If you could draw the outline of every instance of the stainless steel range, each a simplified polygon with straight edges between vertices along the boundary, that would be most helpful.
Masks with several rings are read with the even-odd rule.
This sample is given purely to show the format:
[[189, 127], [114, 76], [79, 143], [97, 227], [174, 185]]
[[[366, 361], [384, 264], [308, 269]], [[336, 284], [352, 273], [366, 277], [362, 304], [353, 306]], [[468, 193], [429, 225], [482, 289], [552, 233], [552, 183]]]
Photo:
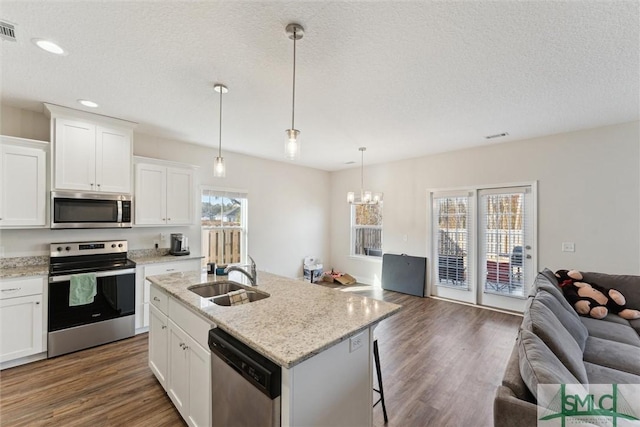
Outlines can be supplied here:
[[135, 323], [135, 263], [127, 258], [127, 240], [65, 243], [55, 243], [50, 245], [50, 264], [48, 298], [48, 357], [52, 357], [126, 338], [134, 335]]

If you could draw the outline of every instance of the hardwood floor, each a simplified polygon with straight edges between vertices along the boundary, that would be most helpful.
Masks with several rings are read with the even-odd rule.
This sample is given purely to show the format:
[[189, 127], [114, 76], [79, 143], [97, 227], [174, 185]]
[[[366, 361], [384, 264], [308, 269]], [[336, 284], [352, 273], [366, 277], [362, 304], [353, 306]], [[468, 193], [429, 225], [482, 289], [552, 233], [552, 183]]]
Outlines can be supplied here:
[[182, 426], [186, 425], [166, 394], [147, 366], [147, 333], [132, 338], [78, 352], [5, 370], [0, 373], [0, 425], [8, 427], [29, 426], [101, 427], [114, 426]]
[[[398, 314], [382, 322], [376, 331], [379, 344], [386, 403], [390, 427], [453, 426], [491, 426], [493, 397], [513, 345], [521, 317], [427, 298], [420, 298], [359, 285], [344, 287], [328, 285], [345, 291], [397, 303], [405, 306]], [[147, 333], [130, 339], [56, 358], [0, 371], [0, 426], [185, 426], [184, 422], [147, 366]], [[374, 423], [376, 427], [384, 425], [381, 405], [374, 407]]]

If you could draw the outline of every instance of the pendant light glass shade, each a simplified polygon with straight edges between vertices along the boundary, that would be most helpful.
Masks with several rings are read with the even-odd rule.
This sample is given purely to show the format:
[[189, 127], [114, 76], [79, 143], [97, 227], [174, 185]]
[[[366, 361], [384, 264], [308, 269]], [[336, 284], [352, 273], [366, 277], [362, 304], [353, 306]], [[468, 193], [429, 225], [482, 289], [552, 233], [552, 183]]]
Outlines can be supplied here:
[[226, 174], [226, 170], [225, 166], [224, 159], [221, 154], [222, 127], [222, 97], [223, 93], [227, 93], [228, 89], [225, 85], [219, 84], [214, 85], [214, 90], [220, 94], [219, 119], [219, 146], [218, 155], [215, 160], [214, 167], [214, 177], [219, 178], [225, 178]]
[[300, 131], [295, 129], [287, 129], [285, 132], [285, 157], [290, 160], [295, 160], [299, 159], [300, 155]]
[[360, 147], [359, 150], [362, 154], [361, 155], [361, 182], [360, 197], [356, 199], [355, 192], [347, 192], [347, 201], [349, 204], [362, 205], [373, 205], [381, 203], [383, 200], [383, 193], [379, 192], [364, 191], [364, 151], [366, 151], [366, 147]]
[[226, 176], [226, 172], [225, 165], [223, 157], [216, 157], [214, 165], [214, 177], [220, 178], [224, 178]]
[[293, 57], [292, 90], [292, 123], [291, 128], [285, 131], [285, 142], [284, 140], [285, 157], [290, 160], [297, 160], [300, 156], [300, 131], [295, 128], [295, 94], [296, 72], [296, 41], [302, 38], [304, 33], [304, 28], [298, 24], [292, 23], [287, 25], [285, 30], [289, 38], [293, 40]]

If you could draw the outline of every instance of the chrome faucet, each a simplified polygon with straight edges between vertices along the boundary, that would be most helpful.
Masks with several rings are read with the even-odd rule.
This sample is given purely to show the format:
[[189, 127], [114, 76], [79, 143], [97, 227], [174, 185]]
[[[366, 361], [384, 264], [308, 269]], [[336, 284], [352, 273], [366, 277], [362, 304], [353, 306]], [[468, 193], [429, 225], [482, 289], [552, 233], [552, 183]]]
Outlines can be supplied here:
[[251, 261], [251, 270], [249, 274], [246, 270], [239, 266], [228, 266], [223, 272], [227, 273], [231, 271], [237, 271], [245, 275], [249, 280], [252, 286], [257, 286], [257, 275], [256, 264], [252, 257], [248, 256]]

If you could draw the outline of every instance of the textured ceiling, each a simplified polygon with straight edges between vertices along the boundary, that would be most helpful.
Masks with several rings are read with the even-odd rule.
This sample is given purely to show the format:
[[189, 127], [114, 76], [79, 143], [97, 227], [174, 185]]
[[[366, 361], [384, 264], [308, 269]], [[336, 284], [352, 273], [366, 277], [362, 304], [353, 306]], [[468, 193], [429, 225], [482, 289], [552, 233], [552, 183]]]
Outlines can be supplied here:
[[[2, 40], [2, 103], [42, 112], [42, 101], [89, 111], [75, 100], [89, 99], [101, 104], [94, 112], [138, 122], [140, 132], [217, 147], [218, 137], [218, 94], [213, 91], [214, 82], [226, 83], [230, 90], [224, 98], [223, 149], [283, 161], [284, 130], [290, 127], [292, 44], [283, 31], [289, 21], [303, 24], [306, 36], [298, 42], [296, 126], [302, 133], [302, 164], [326, 170], [346, 169], [345, 162], [360, 160], [359, 146], [368, 146], [364, 162], [371, 164], [498, 142], [512, 141], [640, 119], [640, 64], [639, 3], [635, 1], [542, 1], [412, 2], [150, 1], [130, 2], [108, 1], [1, 1], [0, 18], [16, 24], [17, 43]], [[55, 56], [37, 49], [29, 40], [36, 37], [53, 39], [70, 52], [66, 57]], [[484, 136], [508, 131], [508, 137], [487, 141]]]

